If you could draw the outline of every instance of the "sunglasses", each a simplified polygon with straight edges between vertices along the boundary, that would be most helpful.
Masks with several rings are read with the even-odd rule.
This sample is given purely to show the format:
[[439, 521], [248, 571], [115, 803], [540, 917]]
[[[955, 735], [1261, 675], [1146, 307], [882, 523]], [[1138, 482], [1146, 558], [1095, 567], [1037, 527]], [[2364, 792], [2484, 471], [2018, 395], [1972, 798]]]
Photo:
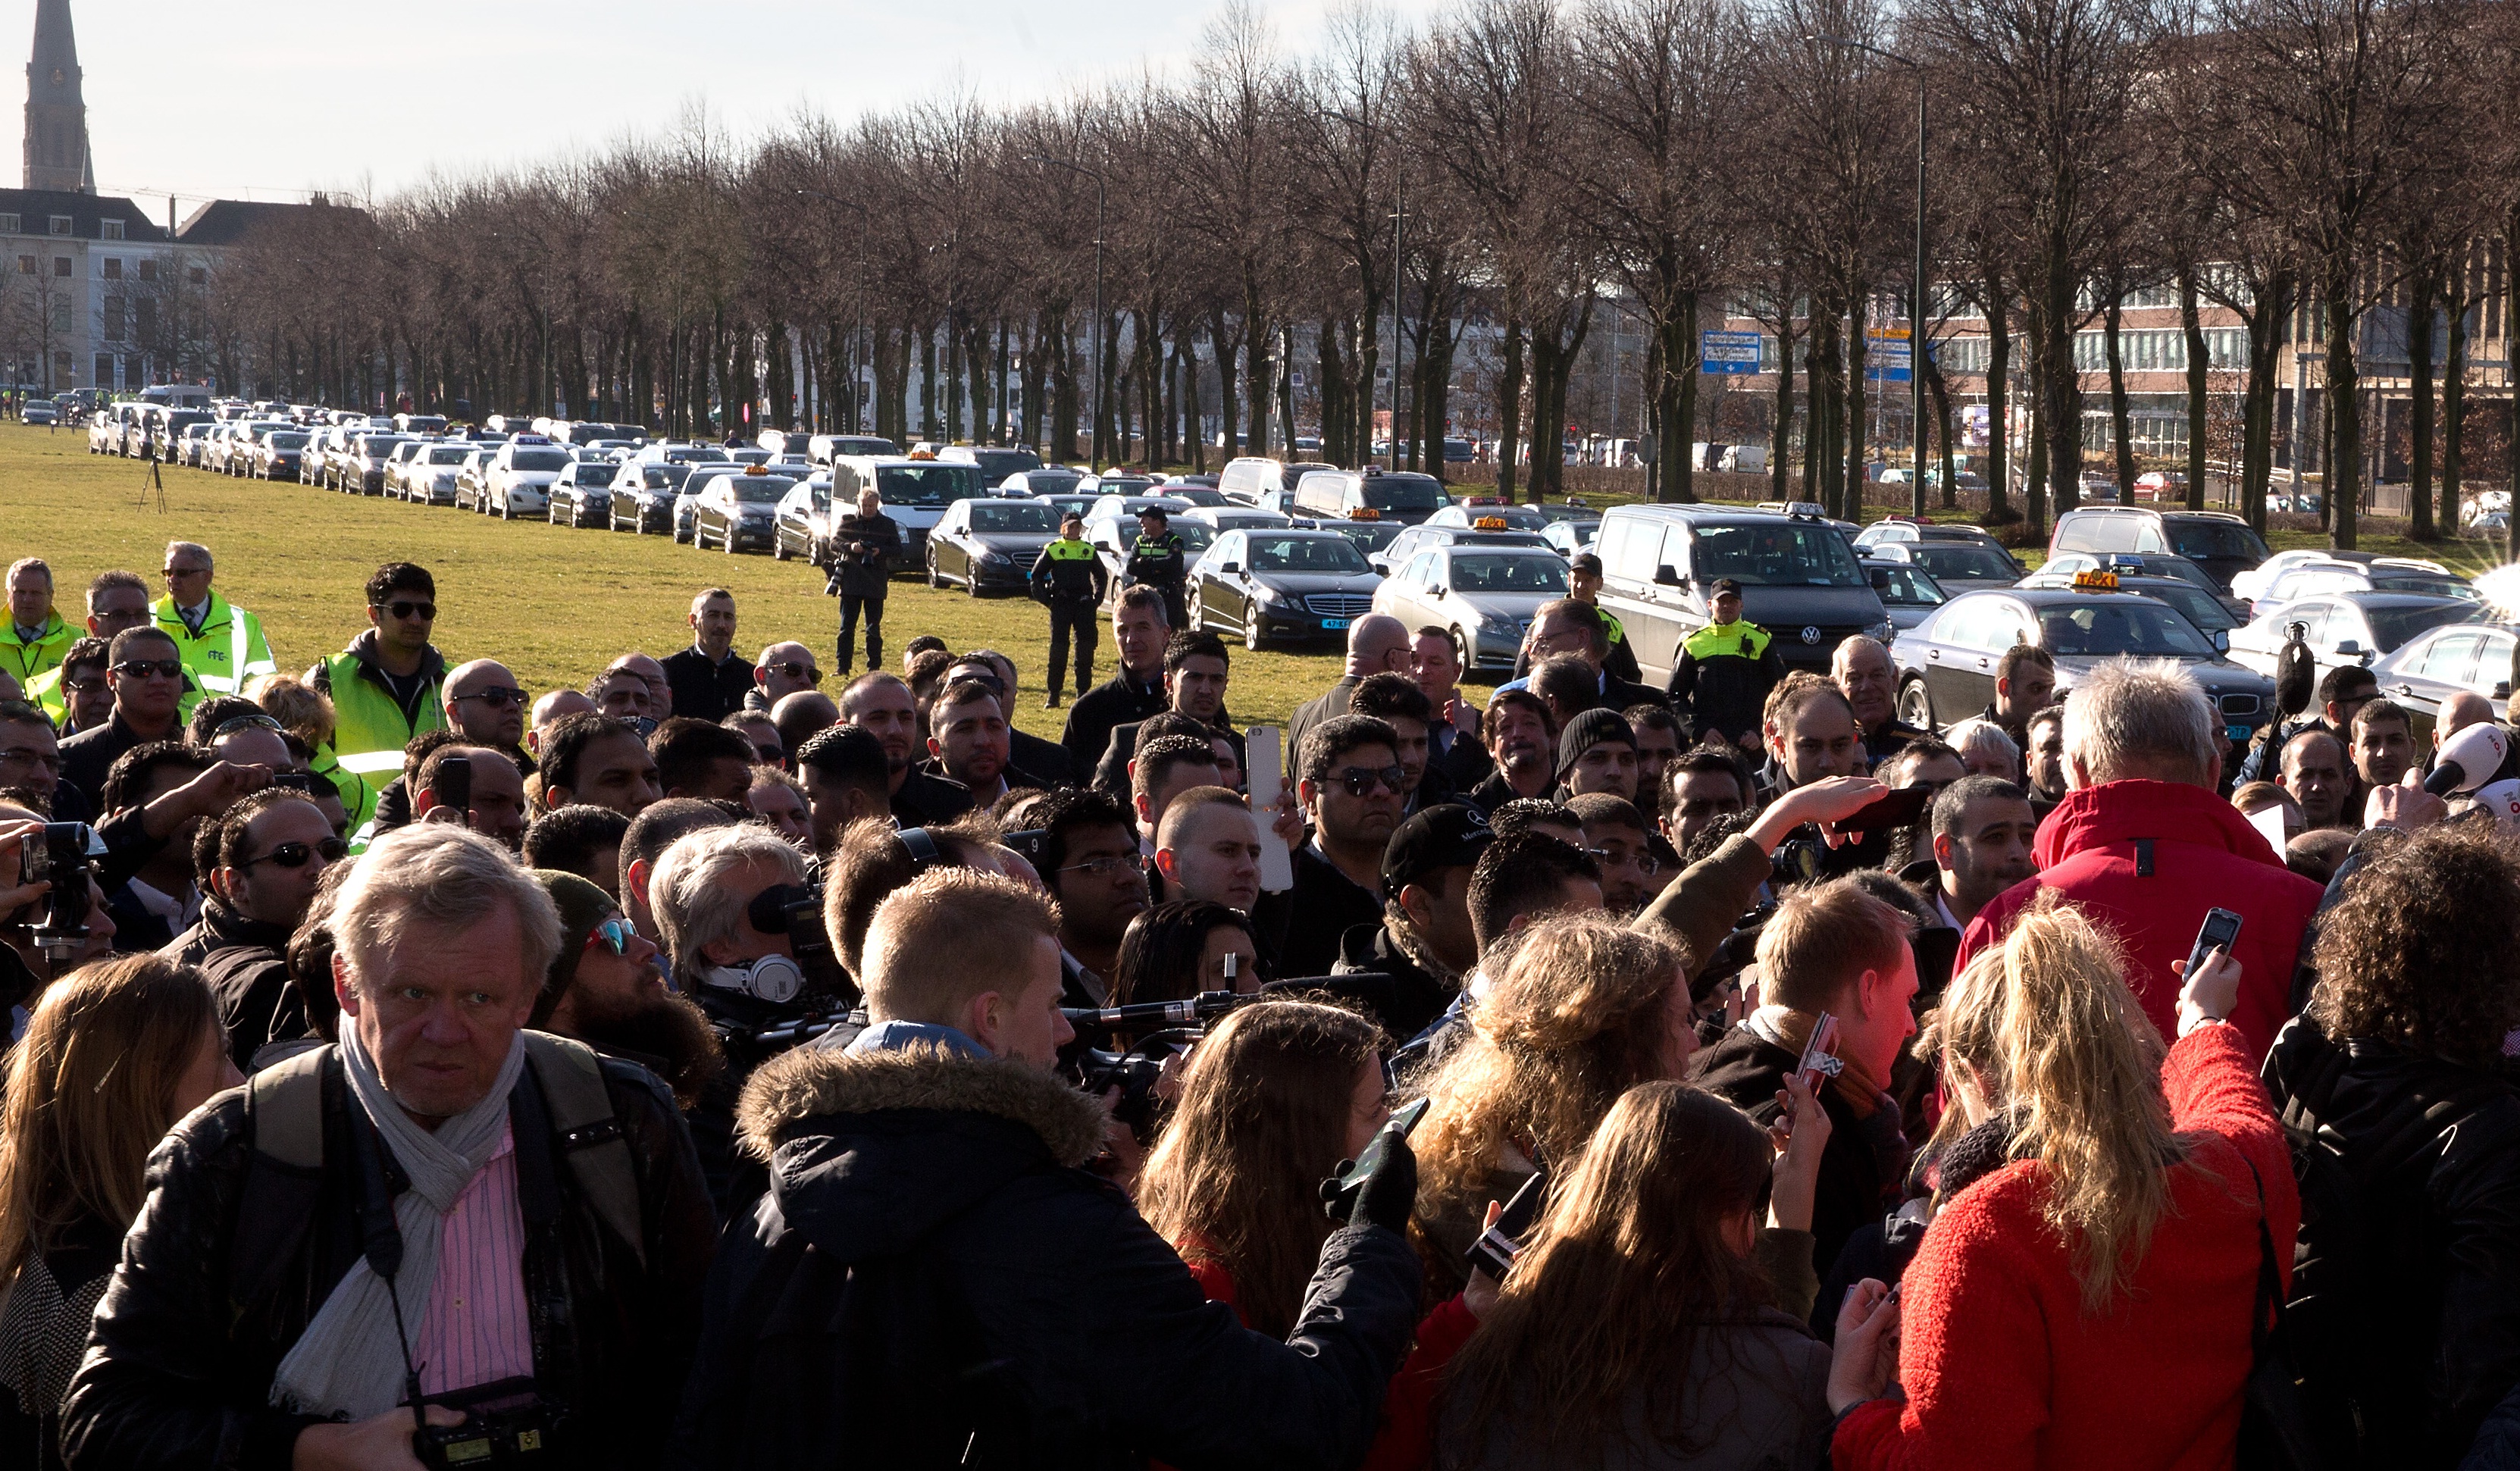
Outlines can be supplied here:
[[384, 610], [397, 619], [408, 619], [417, 616], [424, 620], [433, 620], [436, 610], [435, 603], [408, 601], [397, 601], [385, 605]]
[[588, 935], [585, 949], [590, 952], [600, 943], [608, 949], [611, 954], [617, 957], [624, 954], [629, 943], [639, 935], [632, 922], [623, 917], [616, 915], [603, 921]]
[[156, 660], [129, 660], [112, 667], [126, 679], [142, 679], [154, 676], [176, 680], [182, 676], [184, 667], [180, 659]]
[[1350, 768], [1341, 770], [1336, 775], [1348, 796], [1361, 799], [1378, 786], [1395, 794], [1402, 794], [1406, 773], [1403, 768], [1397, 765], [1381, 769]]
[[479, 691], [452, 696], [454, 700], [477, 700], [498, 707], [515, 705], [520, 706], [527, 702], [527, 691], [513, 687], [489, 687]]
[[320, 853], [326, 864], [339, 863], [347, 856], [347, 844], [339, 837], [329, 837], [313, 845], [297, 841], [284, 842], [268, 853], [234, 866], [239, 872], [265, 862], [272, 862], [285, 869], [294, 869], [304, 868], [311, 859]]
[[783, 661], [763, 666], [765, 670], [792, 680], [801, 679], [813, 684], [819, 684], [822, 676], [818, 668], [798, 661]]
[[209, 574], [210, 568], [168, 567], [163, 569], [162, 574], [167, 579], [176, 579]]
[[266, 714], [249, 714], [237, 716], [222, 723], [213, 730], [210, 736], [211, 742], [240, 731], [259, 729], [282, 733], [283, 728], [275, 719]]

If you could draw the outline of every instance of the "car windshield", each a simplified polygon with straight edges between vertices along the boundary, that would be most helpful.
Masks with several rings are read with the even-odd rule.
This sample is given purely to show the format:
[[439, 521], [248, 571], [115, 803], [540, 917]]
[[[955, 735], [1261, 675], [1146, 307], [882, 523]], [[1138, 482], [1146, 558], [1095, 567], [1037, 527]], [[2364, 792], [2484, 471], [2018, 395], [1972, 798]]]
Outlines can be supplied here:
[[936, 463], [906, 466], [888, 466], [877, 468], [876, 480], [881, 502], [888, 505], [915, 507], [936, 507], [970, 498], [978, 493], [980, 473], [977, 467]]
[[1082, 478], [1078, 472], [1052, 468], [1026, 472], [1026, 487], [1034, 495], [1054, 494], [1073, 489]]
[[277, 433], [269, 436], [269, 442], [275, 449], [301, 449], [307, 443], [308, 435], [301, 433]]
[[394, 447], [404, 441], [388, 437], [368, 437], [361, 440], [361, 447], [364, 453], [373, 456], [385, 456], [390, 454]]
[[1428, 475], [1410, 473], [1385, 474], [1363, 477], [1364, 505], [1382, 511], [1432, 511], [1448, 503], [1439, 481]]
[[2470, 603], [2418, 607], [2366, 608], [2365, 612], [2381, 651], [2393, 650], [2425, 631], [2446, 625], [2483, 620], [2486, 615], [2481, 607]]
[[1336, 521], [1323, 523], [1321, 529], [1333, 531], [1365, 554], [1377, 552], [1389, 546], [1406, 528], [1396, 522]]
[[2416, 576], [2371, 578], [2371, 590], [2452, 597], [2474, 601], [2481, 597], [2468, 583], [2452, 578]]
[[1947, 597], [1930, 576], [1912, 566], [1897, 566], [1878, 569], [1885, 580], [1876, 587], [1886, 604], [1901, 606], [1936, 606], [1947, 601]]
[[1461, 524], [1474, 526], [1482, 521], [1501, 520], [1508, 529], [1541, 532], [1550, 521], [1531, 508], [1515, 506], [1471, 506], [1461, 508], [1464, 517]]
[[2241, 625], [2213, 595], [2182, 583], [2176, 586], [2143, 589], [2146, 595], [2155, 597], [2177, 608], [2200, 629], [2209, 633], [2235, 629]]
[[1598, 522], [1601, 518], [1601, 513], [1588, 508], [1563, 505], [1544, 505], [1536, 507], [1524, 508], [1528, 513], [1546, 522], [1575, 521], [1584, 522]]
[[2262, 560], [2269, 556], [2269, 549], [2253, 528], [2243, 524], [2212, 521], [2194, 522], [2171, 522], [2168, 528], [2171, 546], [2179, 555], [2194, 559], [2233, 559]]
[[521, 449], [516, 451], [511, 461], [511, 468], [524, 471], [558, 471], [572, 462], [564, 452], [555, 449]]
[[731, 457], [724, 450], [714, 447], [691, 447], [673, 449], [667, 453], [673, 463], [728, 463]]
[[1042, 462], [1032, 451], [1019, 449], [975, 450], [974, 460], [984, 476], [994, 483], [1002, 480], [1009, 475], [1042, 468]]
[[2044, 606], [2039, 610], [2043, 646], [2057, 656], [2101, 656], [2123, 654], [2180, 657], [2213, 657], [2214, 646], [2183, 615], [2163, 604], [2133, 597], [2080, 604]]
[[1493, 554], [1455, 554], [1450, 559], [1450, 587], [1461, 593], [1497, 593], [1563, 595], [1566, 585], [1567, 564], [1553, 556], [1519, 556]]
[[1161, 488], [1167, 497], [1185, 502], [1197, 508], [1215, 508], [1233, 504], [1219, 491], [1209, 487], [1167, 485]]
[[1250, 540], [1250, 569], [1256, 571], [1282, 571], [1331, 575], [1367, 574], [1372, 570], [1354, 545], [1342, 538], [1319, 536], [1301, 537], [1268, 537], [1253, 535]]
[[974, 505], [970, 513], [972, 530], [979, 532], [1056, 534], [1059, 515], [1056, 508], [1044, 503], [1026, 502], [1008, 502], [1002, 504]]
[[643, 477], [645, 486], [651, 489], [679, 488], [689, 479], [693, 468], [689, 464], [670, 464], [644, 468]]
[[1831, 526], [1799, 522], [1751, 522], [1702, 525], [1696, 527], [1692, 573], [1705, 581], [1728, 576], [1745, 585], [1868, 587], [1868, 581], [1844, 537]]
[[427, 463], [430, 465], [461, 465], [471, 452], [461, 447], [436, 448], [429, 451]]
[[743, 504], [776, 504], [795, 482], [788, 479], [772, 475], [751, 476], [751, 475], [726, 477], [737, 501]]
[[2019, 571], [2002, 552], [1979, 545], [1919, 542], [1910, 544], [1910, 560], [1938, 579], [1985, 581], [1989, 580], [2013, 581], [2019, 577]]

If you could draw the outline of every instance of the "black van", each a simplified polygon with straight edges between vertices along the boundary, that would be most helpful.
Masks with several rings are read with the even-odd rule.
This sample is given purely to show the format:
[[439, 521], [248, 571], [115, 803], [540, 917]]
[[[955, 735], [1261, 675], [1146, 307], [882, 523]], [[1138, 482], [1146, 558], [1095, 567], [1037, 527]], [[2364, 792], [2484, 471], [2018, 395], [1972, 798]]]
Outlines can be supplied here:
[[1620, 619], [1646, 683], [1665, 685], [1688, 636], [1710, 621], [1709, 589], [1720, 578], [1735, 579], [1743, 589], [1744, 618], [1767, 629], [1786, 666], [1825, 673], [1837, 644], [1858, 633], [1888, 641], [1893, 632], [1889, 614], [1843, 533], [1823, 518], [1717, 507], [1642, 505], [1614, 507], [1605, 514], [1596, 546], [1604, 567], [1600, 605]]

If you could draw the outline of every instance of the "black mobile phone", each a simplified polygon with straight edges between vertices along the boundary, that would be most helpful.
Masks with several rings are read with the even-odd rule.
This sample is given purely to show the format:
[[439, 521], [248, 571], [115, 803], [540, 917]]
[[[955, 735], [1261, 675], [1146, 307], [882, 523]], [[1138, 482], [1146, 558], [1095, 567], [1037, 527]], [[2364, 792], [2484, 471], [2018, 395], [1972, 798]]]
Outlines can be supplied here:
[[1866, 832], [1902, 827], [1912, 825], [1922, 816], [1932, 800], [1933, 792], [1924, 786], [1892, 789], [1834, 825], [1841, 831]]
[[1322, 1192], [1328, 1213], [1333, 1221], [1347, 1220], [1364, 1181], [1391, 1151], [1394, 1138], [1405, 1141], [1431, 1105], [1431, 1098], [1420, 1098], [1396, 1111], [1382, 1129], [1377, 1132], [1361, 1156], [1346, 1165], [1334, 1179], [1324, 1182]]
[[469, 815], [471, 810], [472, 765], [469, 756], [448, 756], [439, 763], [431, 782], [431, 794], [435, 805]]
[[1487, 1229], [1466, 1252], [1467, 1267], [1501, 1283], [1518, 1253], [1520, 1241], [1536, 1220], [1544, 1200], [1549, 1178], [1545, 1168], [1530, 1177], [1504, 1207], [1495, 1226]]
[[2192, 977], [2210, 950], [2221, 949], [2228, 953], [2235, 942], [2242, 925], [2242, 915], [2220, 907], [2209, 909], [2187, 959], [2183, 978]]

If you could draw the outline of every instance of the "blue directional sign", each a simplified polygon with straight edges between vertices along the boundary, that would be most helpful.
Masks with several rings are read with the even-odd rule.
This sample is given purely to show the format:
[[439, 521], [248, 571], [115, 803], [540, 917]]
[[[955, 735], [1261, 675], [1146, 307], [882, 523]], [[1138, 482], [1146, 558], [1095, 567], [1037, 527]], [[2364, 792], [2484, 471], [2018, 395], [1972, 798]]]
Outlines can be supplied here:
[[1756, 332], [1708, 331], [1701, 332], [1700, 372], [1708, 375], [1755, 376], [1761, 372], [1762, 336]]
[[1910, 334], [1906, 327], [1868, 330], [1865, 376], [1868, 379], [1888, 382], [1910, 382], [1912, 371]]

